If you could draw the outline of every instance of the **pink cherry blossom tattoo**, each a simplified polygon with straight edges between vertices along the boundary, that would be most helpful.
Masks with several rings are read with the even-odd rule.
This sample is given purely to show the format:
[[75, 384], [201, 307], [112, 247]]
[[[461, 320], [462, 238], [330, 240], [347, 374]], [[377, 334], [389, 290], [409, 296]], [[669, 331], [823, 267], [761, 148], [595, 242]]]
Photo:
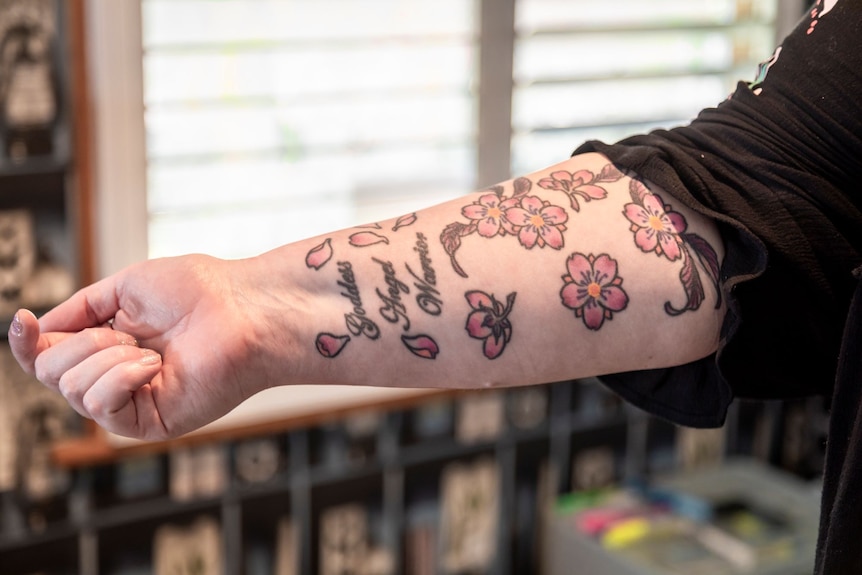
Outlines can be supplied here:
[[520, 205], [507, 209], [505, 215], [506, 220], [517, 230], [520, 243], [527, 249], [531, 249], [537, 244], [541, 247], [548, 246], [554, 249], [561, 249], [564, 243], [562, 233], [567, 228], [563, 225], [568, 219], [568, 214], [560, 207], [551, 205], [534, 196], [528, 196], [521, 199]]
[[[464, 237], [474, 234], [487, 238], [509, 235], [517, 236], [521, 245], [527, 249], [548, 247], [558, 250], [564, 248], [564, 232], [569, 216], [563, 208], [529, 194], [534, 184], [530, 179], [521, 177], [513, 180], [513, 194], [507, 197], [503, 186], [493, 186], [475, 202], [462, 208], [462, 214], [470, 223], [454, 222], [445, 227], [439, 238], [449, 257], [454, 270], [463, 277], [469, 277], [455, 257]], [[579, 197], [584, 202], [606, 198], [609, 191], [600, 184], [618, 181], [624, 175], [612, 164], [608, 164], [597, 174], [589, 170], [572, 171], [558, 170], [537, 181], [541, 189], [565, 192], [572, 210], [580, 211]]]
[[568, 259], [566, 263], [568, 273], [562, 276], [564, 283], [560, 296], [564, 306], [574, 311], [576, 317], [582, 318], [586, 327], [594, 331], [600, 329], [606, 320], [612, 320], [614, 313], [624, 310], [628, 303], [628, 297], [621, 285], [623, 280], [618, 275], [618, 262], [605, 253], [600, 255], [573, 253]]
[[572, 210], [580, 211], [579, 197], [586, 202], [593, 200], [604, 199], [607, 195], [607, 189], [597, 184], [617, 181], [624, 176], [621, 171], [612, 164], [606, 164], [600, 173], [596, 174], [589, 170], [580, 170], [576, 172], [570, 172], [563, 170], [553, 172], [547, 177], [539, 180], [538, 185], [544, 189], [564, 191], [569, 197]]
[[707, 241], [698, 235], [687, 231], [687, 223], [683, 215], [673, 210], [670, 204], [666, 204], [658, 194], [652, 193], [642, 181], [633, 178], [630, 184], [630, 192], [633, 202], [625, 205], [623, 213], [630, 223], [636, 246], [646, 253], [652, 252], [673, 262], [682, 258], [682, 266], [679, 277], [686, 295], [686, 303], [679, 309], [670, 302], [666, 302], [664, 308], [669, 315], [680, 315], [686, 311], [698, 309], [706, 297], [698, 268], [695, 264], [695, 257], [714, 286], [716, 294], [716, 310], [721, 306], [721, 296], [719, 286], [720, 267], [717, 254]]
[[511, 198], [505, 199], [501, 196], [502, 188], [497, 187], [494, 192], [482, 195], [477, 202], [462, 208], [462, 215], [471, 220], [475, 226], [475, 230], [481, 237], [490, 238], [500, 234], [508, 233], [513, 235], [517, 232], [507, 217], [507, 211], [518, 205], [518, 198]]
[[505, 304], [496, 300], [494, 296], [475, 290], [464, 294], [472, 310], [469, 314], [465, 327], [470, 337], [483, 340], [483, 354], [489, 359], [495, 359], [501, 355], [512, 336], [512, 327], [509, 317], [515, 301], [516, 293], [511, 293], [507, 296]]
[[664, 255], [669, 261], [674, 261], [682, 257], [682, 233], [687, 229], [687, 223], [684, 217], [677, 212], [673, 211], [670, 205], [666, 205], [658, 195], [652, 194], [646, 194], [643, 198], [641, 203], [630, 203], [625, 205], [624, 214], [631, 223], [631, 228], [635, 233], [635, 243], [643, 252], [654, 252], [658, 256]]

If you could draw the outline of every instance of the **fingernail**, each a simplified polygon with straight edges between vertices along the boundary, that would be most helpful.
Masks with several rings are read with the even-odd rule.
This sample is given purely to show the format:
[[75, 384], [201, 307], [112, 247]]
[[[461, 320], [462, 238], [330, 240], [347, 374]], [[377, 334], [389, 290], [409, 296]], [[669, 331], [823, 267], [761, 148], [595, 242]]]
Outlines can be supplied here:
[[141, 359], [139, 360], [142, 365], [150, 365], [158, 363], [161, 361], [161, 356], [156, 352], [152, 350], [147, 349], [143, 349]]
[[133, 337], [128, 335], [121, 332], [117, 332], [117, 340], [119, 345], [125, 345], [138, 346], [137, 340]]
[[16, 313], [13, 318], [10, 328], [10, 332], [15, 336], [20, 337], [23, 333], [23, 326], [21, 322], [18, 314]]

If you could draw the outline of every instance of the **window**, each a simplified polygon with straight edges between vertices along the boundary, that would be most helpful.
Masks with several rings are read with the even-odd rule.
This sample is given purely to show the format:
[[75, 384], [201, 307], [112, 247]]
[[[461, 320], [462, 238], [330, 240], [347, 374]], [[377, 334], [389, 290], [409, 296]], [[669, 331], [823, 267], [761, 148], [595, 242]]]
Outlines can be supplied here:
[[[398, 215], [564, 159], [576, 145], [592, 137], [611, 141], [636, 132], [685, 123], [701, 108], [719, 103], [740, 79], [752, 79], [758, 62], [768, 57], [774, 44], [778, 0], [617, 0], [612, 3], [583, 0], [127, 0], [90, 3], [91, 21], [97, 37], [91, 55], [102, 102], [96, 113], [111, 119], [111, 106], [125, 106], [124, 118], [140, 109], [127, 102], [136, 84], [117, 80], [137, 72], [144, 112], [139, 147], [121, 144], [123, 138], [135, 138], [133, 129], [114, 130], [101, 139], [100, 171], [146, 180], [146, 185], [103, 180], [98, 187], [143, 193], [139, 211], [129, 209], [127, 219], [144, 218], [145, 233], [129, 234], [129, 222], [108, 222], [102, 236], [101, 273], [108, 273], [135, 259], [198, 251], [225, 257], [242, 257], [325, 231]], [[125, 46], [122, 57], [97, 39], [102, 34]], [[128, 90], [120, 99], [110, 96], [121, 84]], [[123, 207], [103, 207], [111, 220]], [[132, 247], [112, 256], [109, 252], [125, 242]], [[127, 166], [140, 155], [140, 174]], [[126, 161], [112, 161], [113, 154], [125, 154]]]
[[409, 207], [468, 190], [474, 179], [474, 104], [471, 86], [474, 77], [476, 26], [472, 1], [466, 0], [249, 0], [143, 0], [144, 96], [146, 111], [150, 256], [201, 250], [227, 257], [253, 255], [263, 249], [349, 225], [410, 211]]

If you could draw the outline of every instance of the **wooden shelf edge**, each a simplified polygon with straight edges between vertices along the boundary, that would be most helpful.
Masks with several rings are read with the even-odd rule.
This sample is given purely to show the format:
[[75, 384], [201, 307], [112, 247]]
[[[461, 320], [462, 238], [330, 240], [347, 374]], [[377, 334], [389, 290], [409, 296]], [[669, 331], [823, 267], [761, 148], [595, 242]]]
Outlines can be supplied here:
[[113, 463], [123, 459], [161, 454], [180, 448], [187, 448], [210, 443], [233, 441], [281, 433], [331, 422], [354, 413], [371, 410], [382, 412], [394, 411], [411, 408], [427, 401], [448, 399], [467, 392], [460, 390], [427, 389], [405, 396], [361, 401], [348, 405], [323, 409], [285, 418], [265, 419], [258, 422], [218, 429], [193, 432], [175, 439], [151, 442], [130, 440], [119, 443], [112, 441], [106, 432], [97, 427], [91, 435], [59, 441], [52, 446], [52, 459], [57, 466], [68, 469], [92, 467]]

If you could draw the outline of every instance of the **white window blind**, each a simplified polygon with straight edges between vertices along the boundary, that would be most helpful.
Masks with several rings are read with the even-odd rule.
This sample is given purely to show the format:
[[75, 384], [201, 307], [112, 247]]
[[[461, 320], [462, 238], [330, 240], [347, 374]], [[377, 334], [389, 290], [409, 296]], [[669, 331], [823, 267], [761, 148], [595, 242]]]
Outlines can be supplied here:
[[144, 79], [148, 166], [149, 252], [152, 257], [198, 250], [226, 257], [240, 257], [328, 230], [394, 215], [467, 191], [474, 180], [475, 151], [473, 82], [476, 32], [473, 2], [462, 0], [143, 0]]
[[[715, 105], [727, 96], [738, 79], [752, 79], [758, 61], [767, 58], [773, 47], [776, 0], [589, 0], [518, 0], [498, 3], [502, 9], [514, 9], [512, 36], [490, 42], [487, 19], [494, 10], [481, 10], [480, 0], [142, 0], [149, 254], [154, 257], [196, 251], [227, 257], [242, 257], [328, 230], [393, 216], [473, 190], [476, 185], [479, 150], [488, 143], [477, 129], [480, 107], [492, 105], [491, 98], [511, 99], [511, 174], [521, 174], [560, 160], [585, 139], [616, 140], [625, 135], [684, 123], [703, 107]], [[509, 46], [514, 63], [501, 85], [511, 86], [511, 93], [479, 96], [480, 50]]]
[[514, 70], [512, 166], [514, 174], [536, 168], [590, 138], [614, 142], [628, 135], [687, 123], [703, 108], [718, 105], [734, 88], [737, 80], [752, 80], [758, 62], [766, 59], [774, 48], [777, 1], [773, 0], [617, 0], [608, 3], [587, 0], [517, 0]]

